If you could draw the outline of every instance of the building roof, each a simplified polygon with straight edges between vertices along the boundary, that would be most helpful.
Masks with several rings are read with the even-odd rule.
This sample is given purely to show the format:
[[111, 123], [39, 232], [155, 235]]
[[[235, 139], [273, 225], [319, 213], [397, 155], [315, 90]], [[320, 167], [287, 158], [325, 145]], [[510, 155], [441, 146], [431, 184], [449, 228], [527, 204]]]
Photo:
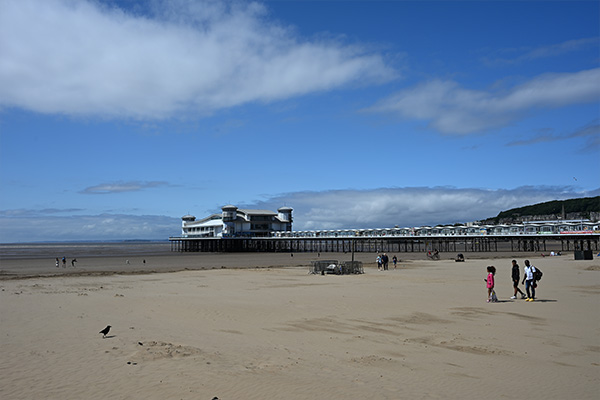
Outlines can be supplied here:
[[201, 226], [221, 226], [223, 225], [222, 220], [212, 219], [214, 220], [209, 220], [202, 223]]
[[186, 224], [188, 226], [201, 226], [199, 225], [206, 226], [206, 222], [211, 221], [217, 221], [217, 224], [222, 224], [222, 218], [221, 214], [212, 214], [208, 216], [199, 220]]
[[238, 209], [238, 212], [248, 215], [266, 215], [273, 216], [277, 215], [277, 213], [269, 210], [247, 209]]

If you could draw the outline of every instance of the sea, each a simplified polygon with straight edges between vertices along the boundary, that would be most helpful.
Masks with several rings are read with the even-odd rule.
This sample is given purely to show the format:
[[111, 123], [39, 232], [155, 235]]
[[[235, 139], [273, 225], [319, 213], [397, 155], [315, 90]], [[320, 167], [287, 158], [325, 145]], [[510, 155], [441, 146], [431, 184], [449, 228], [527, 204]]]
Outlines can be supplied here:
[[141, 255], [149, 256], [152, 255], [165, 255], [171, 253], [171, 244], [167, 241], [120, 241], [118, 242], [66, 242], [22, 243], [0, 243], [0, 259], [8, 260], [13, 259], [60, 258], [65, 257], [69, 258], [78, 257], [132, 256]]

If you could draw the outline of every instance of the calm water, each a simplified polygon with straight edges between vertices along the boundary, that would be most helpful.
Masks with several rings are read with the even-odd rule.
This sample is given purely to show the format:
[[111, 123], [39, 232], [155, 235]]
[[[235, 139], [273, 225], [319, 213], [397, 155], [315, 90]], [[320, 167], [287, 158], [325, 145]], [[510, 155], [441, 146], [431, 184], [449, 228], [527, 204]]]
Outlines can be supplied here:
[[163, 241], [157, 242], [142, 241], [138, 242], [133, 241], [131, 242], [88, 242], [66, 243], [29, 243], [7, 244], [0, 244], [0, 259], [50, 258], [62, 258], [106, 256], [158, 255], [170, 253], [170, 242]]

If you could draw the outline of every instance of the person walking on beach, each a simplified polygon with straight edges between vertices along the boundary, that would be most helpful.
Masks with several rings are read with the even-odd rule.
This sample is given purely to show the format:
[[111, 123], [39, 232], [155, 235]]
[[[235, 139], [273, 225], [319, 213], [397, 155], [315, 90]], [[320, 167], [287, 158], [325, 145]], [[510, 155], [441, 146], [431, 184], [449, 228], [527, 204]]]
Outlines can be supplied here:
[[55, 264], [56, 268], [59, 268], [59, 258], [57, 257], [55, 261]]
[[75, 262], [76, 264], [77, 260], [75, 257], [74, 259], [72, 259], [71, 263], [73, 268], [74, 266], [75, 268]]
[[494, 302], [498, 300], [494, 298], [496, 296], [493, 296], [494, 292], [494, 285], [495, 287], [494, 277], [496, 270], [494, 266], [488, 266], [487, 269], [488, 274], [487, 279], [485, 279], [488, 292], [488, 295], [487, 302], [493, 301]]
[[516, 260], [512, 260], [512, 278], [513, 282], [514, 294], [511, 298], [512, 299], [517, 299], [517, 293], [521, 293], [521, 298], [524, 299], [527, 297], [523, 291], [517, 286], [519, 286], [520, 276], [520, 268], [518, 265]]
[[382, 257], [382, 261], [383, 267], [384, 270], [388, 270], [389, 258], [385, 252]]
[[382, 259], [381, 255], [377, 255], [376, 262], [377, 262], [378, 270], [381, 271], [382, 269]]
[[62, 260], [62, 264], [64, 269], [66, 266], [66, 257], [63, 257]]
[[524, 276], [522, 284], [525, 284], [527, 295], [527, 300], [525, 301], [533, 302], [535, 298], [534, 273], [536, 270], [534, 266], [530, 265], [529, 260], [525, 260]]
[[396, 269], [398, 259], [397, 258], [395, 254], [392, 259], [393, 265], [394, 265], [394, 269]]

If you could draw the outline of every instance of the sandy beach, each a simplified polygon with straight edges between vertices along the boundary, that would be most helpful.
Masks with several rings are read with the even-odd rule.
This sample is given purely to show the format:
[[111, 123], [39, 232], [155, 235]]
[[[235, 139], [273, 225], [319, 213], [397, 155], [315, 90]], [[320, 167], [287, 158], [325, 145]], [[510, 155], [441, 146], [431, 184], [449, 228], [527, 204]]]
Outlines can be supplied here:
[[[2, 259], [0, 269], [0, 398], [5, 399], [80, 399], [105, 397], [115, 399], [308, 399], [476, 399], [480, 398], [531, 399], [597, 399], [600, 392], [600, 261], [574, 261], [571, 253], [558, 257], [516, 256], [522, 268], [525, 257], [544, 272], [535, 303], [511, 299], [510, 254], [467, 255], [466, 263], [455, 263], [448, 253], [438, 262], [403, 256], [398, 268], [380, 272], [373, 265], [374, 254], [356, 254], [356, 259], [367, 262], [364, 276], [308, 275], [308, 266], [317, 254], [166, 254], [79, 258], [75, 268], [54, 268], [54, 258], [29, 258]], [[495, 265], [499, 303], [486, 303], [485, 265]], [[347, 260], [350, 254], [324, 254], [320, 257]], [[107, 325], [113, 326], [105, 339], [98, 332]]]

